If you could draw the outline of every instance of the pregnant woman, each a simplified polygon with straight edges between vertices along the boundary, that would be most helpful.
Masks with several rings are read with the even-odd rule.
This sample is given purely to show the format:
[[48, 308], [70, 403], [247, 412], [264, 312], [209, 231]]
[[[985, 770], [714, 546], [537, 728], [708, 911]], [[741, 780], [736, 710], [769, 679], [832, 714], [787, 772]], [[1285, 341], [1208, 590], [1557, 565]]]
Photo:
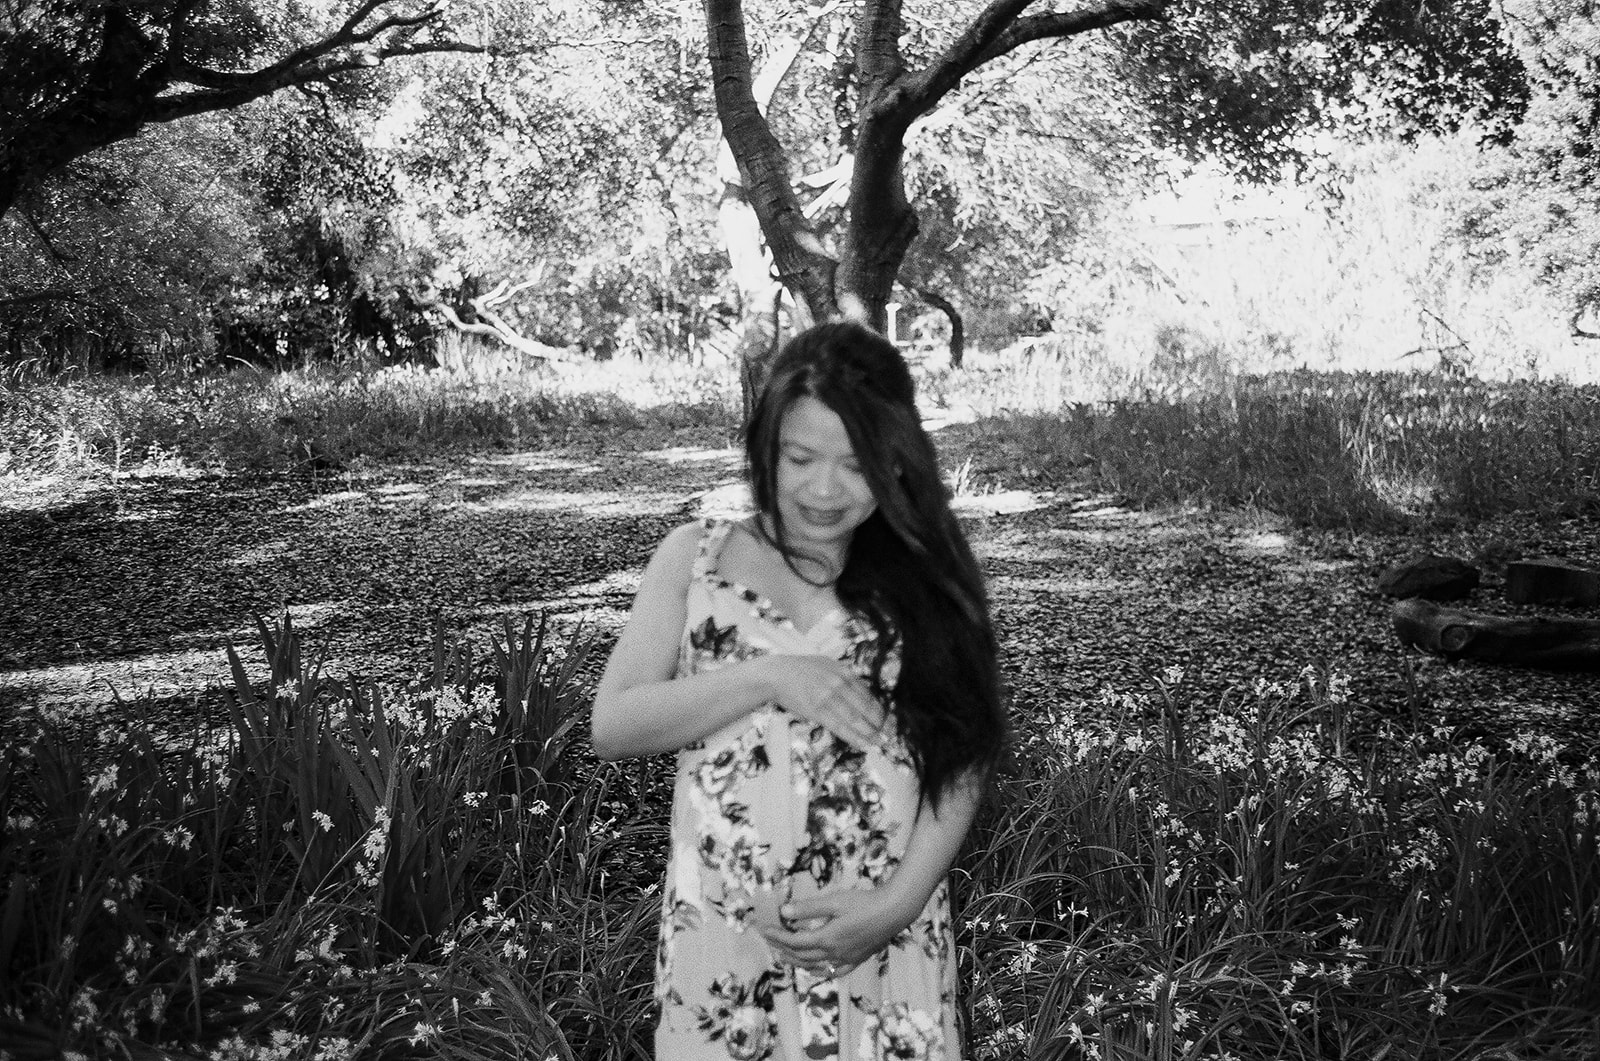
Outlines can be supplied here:
[[932, 443], [920, 423], [910, 373], [894, 345], [859, 324], [829, 323], [801, 332], [782, 349], [756, 403], [747, 437], [748, 468], [756, 512], [745, 519], [696, 522], [672, 531], [647, 565], [629, 620], [597, 690], [592, 726], [595, 750], [604, 758], [678, 753], [657, 972], [657, 1060], [961, 1058], [948, 876], [1005, 737], [994, 641], [981, 575], [950, 507]]

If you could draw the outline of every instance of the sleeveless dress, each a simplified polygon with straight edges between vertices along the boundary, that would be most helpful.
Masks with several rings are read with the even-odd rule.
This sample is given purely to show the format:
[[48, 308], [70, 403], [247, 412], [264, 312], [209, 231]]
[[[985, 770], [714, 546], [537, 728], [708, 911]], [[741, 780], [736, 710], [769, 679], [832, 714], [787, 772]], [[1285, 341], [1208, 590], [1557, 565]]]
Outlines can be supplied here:
[[[958, 1061], [960, 1052], [955, 1006], [955, 959], [947, 882], [940, 884], [917, 919], [875, 956], [835, 979], [779, 963], [756, 926], [776, 923], [782, 902], [842, 888], [869, 889], [891, 876], [906, 848], [918, 808], [918, 777], [904, 745], [890, 728], [882, 746], [866, 753], [770, 703], [678, 752], [655, 990], [661, 1013], [656, 1035], [656, 1061], [734, 1058], [743, 1061], [924, 1059]], [[880, 649], [871, 622], [837, 608], [803, 632], [756, 593], [717, 574], [718, 555], [733, 523], [707, 519], [691, 581], [677, 674], [703, 673], [765, 653], [820, 654], [850, 661], [863, 678]], [[898, 673], [898, 652], [891, 651], [882, 668], [881, 683], [891, 688]]]

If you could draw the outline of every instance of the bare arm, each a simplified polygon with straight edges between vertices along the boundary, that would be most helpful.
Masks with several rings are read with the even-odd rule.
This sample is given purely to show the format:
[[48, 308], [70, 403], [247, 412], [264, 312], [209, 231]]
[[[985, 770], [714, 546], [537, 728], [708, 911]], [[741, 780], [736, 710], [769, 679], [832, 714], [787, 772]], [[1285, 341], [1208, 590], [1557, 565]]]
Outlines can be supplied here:
[[759, 672], [742, 664], [675, 679], [679, 643], [686, 615], [685, 603], [701, 529], [698, 524], [688, 524], [673, 531], [661, 544], [645, 569], [627, 625], [613, 650], [596, 691], [591, 726], [594, 751], [604, 760], [674, 751], [708, 735], [773, 699], [773, 691], [759, 680]]
[[798, 715], [823, 725], [860, 748], [875, 744], [886, 716], [883, 709], [843, 662], [819, 656], [765, 655], [691, 675], [675, 677], [693, 563], [702, 530], [696, 523], [673, 530], [646, 566], [629, 620], [597, 686], [590, 731], [596, 755], [604, 760], [674, 751], [709, 735], [767, 703], [776, 702]]

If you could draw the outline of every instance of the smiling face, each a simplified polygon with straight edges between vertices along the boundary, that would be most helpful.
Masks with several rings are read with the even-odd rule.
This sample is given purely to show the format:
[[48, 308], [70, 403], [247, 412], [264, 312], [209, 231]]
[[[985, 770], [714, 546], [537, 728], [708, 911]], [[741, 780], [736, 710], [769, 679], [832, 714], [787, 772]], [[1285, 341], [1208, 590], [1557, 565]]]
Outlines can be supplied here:
[[794, 401], [782, 418], [779, 436], [775, 499], [787, 541], [804, 552], [820, 552], [829, 558], [845, 550], [854, 531], [873, 514], [877, 506], [841, 418], [818, 399], [805, 394]]

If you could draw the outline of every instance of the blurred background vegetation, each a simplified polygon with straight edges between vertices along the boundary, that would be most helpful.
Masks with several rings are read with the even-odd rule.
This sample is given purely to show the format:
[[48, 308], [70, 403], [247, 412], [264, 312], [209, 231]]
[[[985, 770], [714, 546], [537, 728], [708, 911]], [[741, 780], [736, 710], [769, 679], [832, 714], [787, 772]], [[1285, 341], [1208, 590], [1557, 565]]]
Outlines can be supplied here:
[[[277, 0], [101, 6], [128, 21], [118, 38], [106, 17], [9, 1], [0, 39], [6, 73], [0, 76], [0, 360], [13, 382], [39, 374], [349, 363], [438, 365], [468, 332], [513, 353], [661, 357], [699, 363], [722, 356], [748, 299], [731, 275], [716, 125], [698, 5], [634, 2], [548, 5], [535, 14], [483, 3], [436, 10], [406, 37], [345, 45], [348, 63], [283, 72], [342, 27], [334, 10]], [[1195, 358], [1238, 369], [1444, 369], [1493, 376], [1585, 376], [1600, 327], [1600, 196], [1595, 183], [1600, 104], [1595, 13], [1577, 0], [1516, 0], [1493, 10], [1466, 2], [1408, 16], [1377, 4], [1297, 3], [1275, 25], [1223, 32], [1233, 5], [1176, 6], [1167, 20], [1041, 44], [989, 64], [910, 132], [905, 178], [923, 230], [901, 274], [899, 336], [932, 347], [948, 342], [953, 310], [974, 347], [1000, 352], [1020, 341], [1112, 365]], [[769, 116], [810, 190], [806, 209], [824, 228], [843, 211], [839, 188], [820, 178], [848, 146], [850, 118], [829, 72], [849, 48], [841, 16], [784, 5], [745, 4], [757, 61], [805, 19], [805, 48], [774, 96]], [[167, 83], [117, 113], [101, 98], [92, 150], [60, 146], [102, 74], [115, 46], [132, 51], [127, 97], [149, 89], [160, 57]], [[908, 56], [936, 53], [978, 5], [906, 13]], [[196, 24], [185, 54], [192, 84], [158, 50], [181, 14]], [[279, 70], [276, 91], [245, 75]]]

